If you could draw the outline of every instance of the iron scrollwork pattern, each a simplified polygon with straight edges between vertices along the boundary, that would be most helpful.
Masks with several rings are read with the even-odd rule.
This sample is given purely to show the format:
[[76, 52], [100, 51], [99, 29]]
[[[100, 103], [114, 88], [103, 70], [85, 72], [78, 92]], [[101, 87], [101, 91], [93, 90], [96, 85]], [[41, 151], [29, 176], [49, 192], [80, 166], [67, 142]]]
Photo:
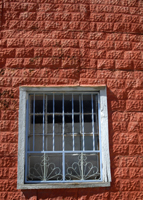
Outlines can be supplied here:
[[[78, 160], [77, 162], [73, 162], [72, 165], [67, 167], [65, 171], [66, 171], [65, 175], [65, 179], [66, 181], [79, 180], [95, 180], [100, 179], [100, 171], [98, 167], [93, 165], [92, 162], [87, 162], [87, 157], [85, 154], [82, 154], [78, 155]], [[49, 160], [50, 160], [48, 156], [45, 153], [41, 158], [41, 163], [38, 163], [34, 164], [34, 166], [30, 168], [29, 173], [28, 179], [33, 181], [37, 180], [44, 181], [59, 181], [63, 180], [63, 175], [62, 175], [60, 167], [57, 167], [52, 161], [50, 164]]]
[[51, 163], [49, 162], [49, 158], [48, 156], [44, 154], [42, 157], [41, 162], [42, 163], [36, 163], [33, 168], [32, 166], [30, 169], [29, 179], [32, 180], [39, 180], [43, 181], [56, 180], [62, 180], [62, 176], [63, 177], [61, 173], [61, 169], [54, 164], [55, 163]]
[[65, 177], [66, 177], [66, 180], [93, 180], [98, 179], [100, 178], [100, 174], [99, 169], [98, 167], [93, 165], [91, 162], [87, 162], [87, 156], [83, 155], [84, 154], [80, 154], [78, 157], [78, 162], [74, 162], [70, 167], [67, 167], [67, 173]]

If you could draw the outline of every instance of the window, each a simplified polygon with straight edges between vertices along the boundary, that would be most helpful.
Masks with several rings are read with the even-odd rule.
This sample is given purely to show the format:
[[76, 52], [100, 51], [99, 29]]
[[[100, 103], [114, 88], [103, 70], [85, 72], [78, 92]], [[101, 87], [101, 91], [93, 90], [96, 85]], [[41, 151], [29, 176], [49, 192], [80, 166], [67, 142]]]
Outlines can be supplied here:
[[111, 181], [110, 172], [109, 143], [108, 145], [108, 126], [107, 107], [106, 86], [100, 87], [37, 87], [20, 87], [19, 124], [19, 138], [18, 161], [18, 189], [35, 188], [53, 188], [76, 187], [90, 187], [109, 186]]

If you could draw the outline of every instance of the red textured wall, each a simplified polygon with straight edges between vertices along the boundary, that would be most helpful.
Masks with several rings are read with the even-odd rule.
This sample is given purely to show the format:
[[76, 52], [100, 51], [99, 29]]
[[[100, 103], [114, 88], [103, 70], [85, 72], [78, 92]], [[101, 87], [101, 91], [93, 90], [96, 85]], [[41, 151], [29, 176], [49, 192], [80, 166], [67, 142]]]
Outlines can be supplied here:
[[[1, 39], [0, 44], [0, 200], [76, 200], [143, 200], [143, 59], [143, 0], [0, 0], [0, 35]], [[19, 93], [19, 86], [24, 85], [40, 85], [45, 86], [54, 85], [98, 85], [101, 84], [107, 84], [110, 147], [112, 180], [111, 187], [105, 188], [69, 189], [41, 190], [25, 190], [21, 191], [16, 189], [17, 179], [17, 156]]]

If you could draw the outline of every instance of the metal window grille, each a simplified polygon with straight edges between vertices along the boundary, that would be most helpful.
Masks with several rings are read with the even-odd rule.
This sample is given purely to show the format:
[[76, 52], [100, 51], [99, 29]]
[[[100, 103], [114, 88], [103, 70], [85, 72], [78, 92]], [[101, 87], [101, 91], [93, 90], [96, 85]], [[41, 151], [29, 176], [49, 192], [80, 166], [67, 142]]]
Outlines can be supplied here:
[[73, 182], [102, 181], [101, 155], [100, 134], [100, 113], [99, 96], [98, 92], [87, 92], [61, 93], [35, 93], [29, 94], [27, 102], [26, 119], [26, 139], [25, 182], [28, 183], [51, 182]]

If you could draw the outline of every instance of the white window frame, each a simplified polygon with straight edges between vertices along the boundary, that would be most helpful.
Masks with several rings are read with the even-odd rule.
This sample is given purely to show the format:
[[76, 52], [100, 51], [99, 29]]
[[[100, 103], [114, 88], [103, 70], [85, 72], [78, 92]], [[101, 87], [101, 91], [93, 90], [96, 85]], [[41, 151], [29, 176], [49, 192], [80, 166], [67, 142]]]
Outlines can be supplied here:
[[[76, 188], [97, 187], [109, 187], [110, 185], [111, 180], [110, 163], [109, 144], [108, 125], [108, 119], [107, 98], [106, 88], [105, 84], [100, 86], [75, 86], [69, 87], [71, 86], [65, 87], [61, 86], [57, 87], [43, 87], [21, 86], [20, 89], [19, 111], [19, 127], [18, 148], [18, 171], [17, 188], [20, 189], [36, 189], [69, 188]], [[77, 91], [82, 92], [99, 92], [99, 102], [100, 106], [99, 115], [99, 129], [101, 137], [101, 157], [102, 175], [101, 173], [102, 179], [102, 183], [101, 181], [91, 182], [67, 183], [39, 183], [33, 184], [24, 182], [25, 166], [25, 155], [26, 133], [26, 102], [28, 98], [28, 94], [31, 92], [64, 92], [79, 92]]]

